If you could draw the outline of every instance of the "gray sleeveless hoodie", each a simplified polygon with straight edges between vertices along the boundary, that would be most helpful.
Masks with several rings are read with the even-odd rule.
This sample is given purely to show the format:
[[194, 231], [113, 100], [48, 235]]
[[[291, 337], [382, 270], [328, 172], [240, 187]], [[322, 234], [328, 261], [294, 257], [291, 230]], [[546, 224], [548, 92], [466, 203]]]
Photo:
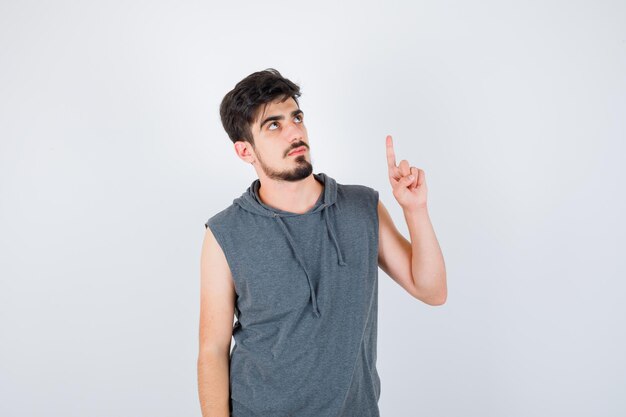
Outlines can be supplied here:
[[324, 173], [314, 174], [315, 179], [325, 186], [315, 206], [301, 215], [266, 206], [257, 195], [261, 184], [258, 179], [232, 204], [210, 218], [204, 225], [210, 228], [224, 252], [232, 274], [237, 294], [235, 313], [237, 320], [233, 328], [234, 345], [230, 359], [230, 397], [231, 417], [269, 416], [276, 417], [379, 417], [380, 382], [376, 366], [378, 285], [378, 191], [365, 186], [339, 184]]

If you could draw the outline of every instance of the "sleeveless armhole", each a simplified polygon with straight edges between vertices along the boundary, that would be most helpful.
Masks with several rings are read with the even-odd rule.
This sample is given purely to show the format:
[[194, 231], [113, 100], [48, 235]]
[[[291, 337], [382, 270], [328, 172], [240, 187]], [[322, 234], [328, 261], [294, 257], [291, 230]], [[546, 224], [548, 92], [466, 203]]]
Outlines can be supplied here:
[[376, 246], [378, 251], [379, 228], [379, 217], [378, 212], [379, 196], [379, 192], [371, 187], [372, 198], [373, 200], [373, 216], [375, 227], [375, 233], [377, 241]]

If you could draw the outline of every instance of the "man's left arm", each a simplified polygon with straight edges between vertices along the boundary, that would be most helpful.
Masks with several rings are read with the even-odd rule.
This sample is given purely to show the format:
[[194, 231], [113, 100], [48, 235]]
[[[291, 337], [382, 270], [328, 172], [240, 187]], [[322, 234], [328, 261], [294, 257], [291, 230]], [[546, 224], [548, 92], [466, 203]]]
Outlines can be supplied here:
[[447, 298], [446, 273], [444, 259], [429, 216], [426, 200], [427, 190], [424, 171], [415, 167], [410, 167], [407, 161], [403, 160], [397, 166], [391, 136], [387, 136], [387, 156], [390, 182], [394, 196], [402, 208], [410, 236], [410, 242], [397, 230], [387, 210], [380, 200], [378, 204], [379, 228], [379, 249], [378, 262], [380, 267], [393, 279], [414, 297], [430, 305], [443, 305]]

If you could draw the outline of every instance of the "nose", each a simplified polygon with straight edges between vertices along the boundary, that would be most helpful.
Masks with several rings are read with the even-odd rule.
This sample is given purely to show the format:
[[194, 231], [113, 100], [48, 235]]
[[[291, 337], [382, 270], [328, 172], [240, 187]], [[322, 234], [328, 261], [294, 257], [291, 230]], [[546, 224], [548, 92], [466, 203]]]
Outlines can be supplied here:
[[303, 129], [302, 125], [292, 121], [292, 122], [288, 124], [287, 128], [285, 131], [286, 136], [290, 142], [301, 140], [302, 140], [303, 136]]

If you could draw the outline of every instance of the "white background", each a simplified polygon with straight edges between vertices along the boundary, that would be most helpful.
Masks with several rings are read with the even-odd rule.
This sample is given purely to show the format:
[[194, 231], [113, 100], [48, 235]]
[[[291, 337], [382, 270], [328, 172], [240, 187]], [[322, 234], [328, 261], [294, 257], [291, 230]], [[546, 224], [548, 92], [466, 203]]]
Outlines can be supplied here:
[[219, 101], [238, 81], [254, 71], [272, 67], [301, 86], [314, 168], [345, 184], [363, 184], [377, 189], [400, 230], [408, 237], [408, 230], [387, 179], [384, 135], [393, 134], [398, 162], [403, 158], [426, 171], [430, 215], [447, 263], [448, 303], [434, 308], [414, 299], [380, 270], [378, 367], [382, 385], [380, 407], [383, 417], [622, 416], [626, 414], [625, 261], [626, 5], [617, 1], [240, 2], [166, 1], [1, 1], [0, 8], [0, 416], [200, 416], [196, 372], [199, 301], [199, 260], [205, 220], [237, 198], [256, 177], [253, 168], [239, 160], [219, 121]]

